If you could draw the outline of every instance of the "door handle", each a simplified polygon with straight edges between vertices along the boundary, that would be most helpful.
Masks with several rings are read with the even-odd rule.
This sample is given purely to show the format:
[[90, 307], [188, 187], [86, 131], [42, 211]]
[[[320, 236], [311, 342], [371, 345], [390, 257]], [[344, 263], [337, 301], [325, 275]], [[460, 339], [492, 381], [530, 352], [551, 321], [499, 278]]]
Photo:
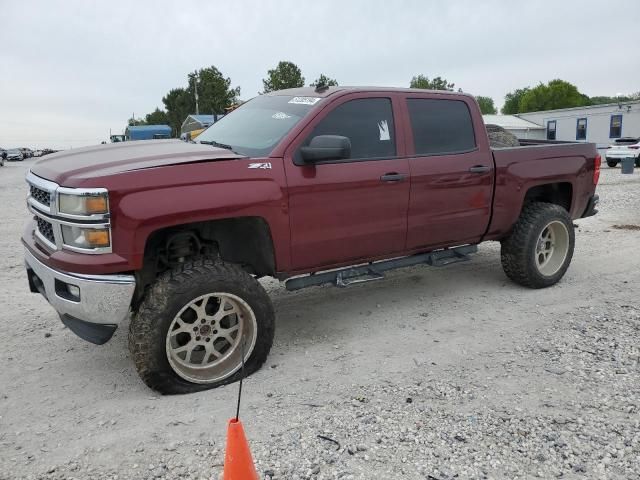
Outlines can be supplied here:
[[385, 182], [400, 182], [404, 180], [407, 176], [407, 175], [395, 172], [391, 172], [385, 174], [380, 177], [380, 181]]
[[490, 167], [482, 165], [477, 165], [470, 168], [469, 167], [469, 172], [481, 174], [482, 173], [486, 173], [490, 171]]

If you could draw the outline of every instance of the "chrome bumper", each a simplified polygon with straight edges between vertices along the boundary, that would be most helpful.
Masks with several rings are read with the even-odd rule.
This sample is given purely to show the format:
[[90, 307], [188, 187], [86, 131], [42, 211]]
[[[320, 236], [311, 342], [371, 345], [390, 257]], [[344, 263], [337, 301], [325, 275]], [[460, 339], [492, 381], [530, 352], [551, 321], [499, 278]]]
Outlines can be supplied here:
[[66, 325], [65, 319], [74, 319], [90, 325], [95, 324], [97, 328], [109, 325], [113, 330], [128, 314], [135, 287], [135, 278], [130, 275], [88, 275], [62, 272], [48, 267], [34, 257], [29, 250], [25, 248], [25, 261], [31, 290], [40, 292], [60, 315]]

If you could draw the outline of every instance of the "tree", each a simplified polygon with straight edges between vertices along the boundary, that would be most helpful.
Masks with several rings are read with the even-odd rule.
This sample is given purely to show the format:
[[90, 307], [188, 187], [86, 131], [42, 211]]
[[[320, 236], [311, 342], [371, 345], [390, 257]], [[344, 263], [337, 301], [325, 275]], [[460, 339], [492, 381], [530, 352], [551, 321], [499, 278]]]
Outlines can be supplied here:
[[304, 77], [302, 76], [300, 68], [293, 63], [288, 61], [281, 61], [276, 68], [268, 71], [267, 78], [263, 80], [264, 94], [273, 91], [304, 86]]
[[454, 87], [454, 83], [450, 83], [445, 79], [441, 78], [440, 76], [436, 77], [431, 80], [427, 77], [421, 74], [412, 78], [410, 84], [410, 88], [428, 89], [437, 90], [442, 90], [453, 91]]
[[223, 75], [214, 65], [188, 74], [188, 86], [184, 88], [176, 88], [169, 91], [162, 99], [166, 112], [166, 119], [164, 123], [168, 123], [172, 128], [173, 136], [179, 136], [182, 124], [188, 115], [196, 112], [196, 90], [198, 94], [198, 109], [200, 113], [209, 114], [219, 114], [224, 113], [226, 108], [238, 102], [240, 87], [231, 88], [231, 79]]
[[172, 134], [175, 138], [180, 135], [180, 129], [183, 122], [188, 115], [195, 112], [195, 97], [183, 88], [177, 88], [171, 90], [164, 96], [162, 100], [166, 110], [169, 124], [172, 128]]
[[511, 115], [515, 114], [520, 113], [520, 99], [530, 90], [529, 86], [521, 89], [517, 89], [512, 92], [506, 94], [504, 104], [501, 110], [502, 114], [506, 114]]
[[338, 84], [337, 80], [328, 77], [323, 74], [321, 74], [314, 82], [310, 84], [311, 87], [322, 88], [320, 87], [331, 86], [338, 86]]
[[127, 122], [128, 126], [132, 126], [145, 125], [146, 123], [144, 119], [140, 118], [136, 118], [132, 116], [132, 117], [129, 118]]
[[633, 101], [640, 99], [640, 91], [635, 93], [626, 95], [614, 96], [598, 96], [590, 97], [590, 102], [592, 105], [596, 105], [612, 103], [621, 103]]
[[496, 114], [497, 112], [496, 108], [495, 108], [493, 99], [489, 97], [483, 96], [477, 96], [476, 99], [479, 105], [482, 114]]
[[568, 82], [559, 79], [555, 79], [545, 84], [541, 83], [524, 94], [520, 100], [519, 107], [519, 112], [525, 112], [540, 111], [583, 106], [590, 104], [589, 98], [579, 92], [576, 86]]
[[169, 121], [168, 116], [166, 112], [157, 108], [151, 113], [146, 115], [145, 119], [145, 123], [149, 125], [168, 125]]
[[[200, 113], [207, 114], [223, 114], [226, 108], [236, 103], [240, 92], [240, 87], [231, 88], [231, 81], [229, 77], [225, 78], [221, 72], [214, 66], [211, 66], [189, 74], [187, 92], [193, 96], [195, 102], [195, 89], [197, 89], [198, 97], [198, 105]], [[195, 114], [195, 110], [191, 112]]]

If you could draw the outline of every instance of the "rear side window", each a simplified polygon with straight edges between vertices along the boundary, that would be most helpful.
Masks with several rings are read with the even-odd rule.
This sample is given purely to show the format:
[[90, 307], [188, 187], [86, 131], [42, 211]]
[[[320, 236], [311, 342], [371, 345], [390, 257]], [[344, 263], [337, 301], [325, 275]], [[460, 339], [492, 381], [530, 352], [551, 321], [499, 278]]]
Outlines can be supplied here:
[[407, 99], [407, 103], [413, 134], [415, 153], [419, 155], [432, 155], [458, 153], [473, 150], [476, 146], [474, 132], [470, 112], [465, 102], [457, 100], [415, 99]]
[[364, 159], [392, 157], [396, 155], [396, 149], [395, 132], [391, 100], [387, 98], [370, 98], [352, 100], [340, 105], [333, 110], [315, 127], [306, 144], [314, 137], [320, 135], [339, 135], [349, 138], [351, 143], [351, 159]]

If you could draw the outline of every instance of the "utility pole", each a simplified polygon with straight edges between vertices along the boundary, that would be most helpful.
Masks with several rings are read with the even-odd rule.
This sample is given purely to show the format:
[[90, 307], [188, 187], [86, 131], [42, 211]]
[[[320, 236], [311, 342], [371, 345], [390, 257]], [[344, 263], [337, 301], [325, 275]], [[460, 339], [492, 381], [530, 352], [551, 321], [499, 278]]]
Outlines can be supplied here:
[[198, 94], [197, 87], [197, 82], [198, 76], [197, 72], [196, 72], [193, 77], [194, 81], [195, 102], [196, 110], [196, 115], [199, 115]]

